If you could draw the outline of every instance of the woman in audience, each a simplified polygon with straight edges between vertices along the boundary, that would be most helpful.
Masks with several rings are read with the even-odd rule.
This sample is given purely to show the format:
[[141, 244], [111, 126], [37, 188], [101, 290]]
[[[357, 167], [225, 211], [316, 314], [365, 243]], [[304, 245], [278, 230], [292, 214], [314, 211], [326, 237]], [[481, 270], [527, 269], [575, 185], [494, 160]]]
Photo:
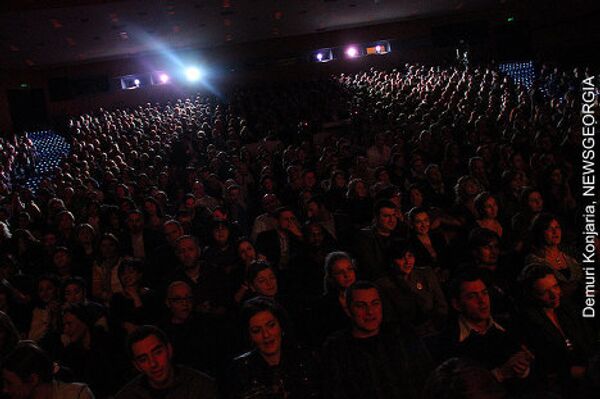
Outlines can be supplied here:
[[437, 277], [431, 268], [427, 266], [416, 268], [413, 251], [410, 246], [395, 247], [390, 255], [391, 266], [388, 275], [377, 280], [377, 285], [382, 288], [393, 308], [396, 316], [403, 322], [407, 322], [414, 326], [417, 334], [421, 336], [431, 335], [440, 331], [445, 325], [448, 312], [448, 306]]
[[58, 278], [53, 275], [44, 275], [39, 278], [37, 282], [37, 293], [30, 326], [27, 336], [28, 339], [39, 342], [43, 339], [53, 340], [58, 332], [61, 304], [59, 298], [59, 292], [60, 286]]
[[358, 177], [354, 179], [350, 180], [346, 196], [347, 200], [347, 208], [346, 212], [351, 219], [354, 226], [359, 228], [368, 225], [372, 218], [372, 210], [373, 202], [369, 195], [367, 187], [364, 181]]
[[474, 199], [474, 204], [479, 216], [476, 221], [478, 226], [492, 231], [498, 235], [498, 237], [502, 238], [504, 230], [498, 219], [498, 204], [494, 196], [488, 192], [482, 192]]
[[415, 207], [409, 211], [408, 216], [409, 224], [412, 230], [411, 236], [409, 240], [415, 259], [415, 267], [431, 267], [436, 273], [445, 268], [448, 260], [445, 257], [447, 249], [447, 244], [443, 235], [430, 231], [431, 224], [429, 214], [426, 208]]
[[522, 190], [520, 198], [520, 211], [511, 218], [511, 235], [513, 239], [515, 250], [519, 252], [523, 250], [528, 230], [534, 218], [542, 212], [544, 207], [544, 201], [540, 191], [533, 187], [529, 186]]
[[111, 315], [116, 333], [119, 331], [129, 333], [133, 331], [139, 326], [147, 324], [152, 324], [158, 321], [159, 315], [157, 311], [159, 307], [160, 302], [155, 291], [143, 285], [142, 281], [144, 265], [141, 260], [135, 259], [126, 259], [119, 265], [118, 272], [119, 278], [123, 290], [113, 295], [110, 302]]
[[555, 271], [543, 264], [530, 264], [522, 272], [519, 278], [524, 297], [522, 305], [520, 326], [527, 338], [527, 345], [533, 352], [535, 356], [535, 371], [545, 386], [567, 397], [588, 397], [583, 394], [585, 387], [585, 378], [590, 358], [597, 352], [597, 337], [592, 332], [585, 318], [568, 303], [564, 299]]
[[251, 345], [253, 349], [235, 359], [232, 365], [226, 388], [227, 393], [226, 397], [233, 399], [254, 398], [287, 398], [292, 399], [321, 398], [321, 377], [316, 359], [312, 353], [296, 345], [290, 327], [283, 309], [274, 302], [264, 298], [256, 298], [245, 303], [242, 312], [242, 321]]
[[574, 299], [574, 296], [579, 294], [583, 284], [583, 270], [577, 260], [569, 255], [563, 250], [561, 245], [563, 236], [561, 224], [555, 216], [547, 213], [541, 213], [533, 219], [531, 227], [532, 245], [532, 250], [525, 260], [525, 264], [538, 263], [544, 264], [554, 271], [555, 276], [559, 283], [563, 294], [567, 298]]

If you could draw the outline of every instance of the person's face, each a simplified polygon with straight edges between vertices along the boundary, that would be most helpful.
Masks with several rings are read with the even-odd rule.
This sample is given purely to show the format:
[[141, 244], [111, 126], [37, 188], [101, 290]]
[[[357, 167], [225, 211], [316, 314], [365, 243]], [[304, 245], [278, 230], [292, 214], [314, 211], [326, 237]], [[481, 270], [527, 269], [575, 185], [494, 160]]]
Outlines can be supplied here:
[[73, 227], [73, 221], [69, 214], [63, 214], [60, 218], [58, 228], [62, 231], [67, 230]]
[[363, 182], [358, 182], [355, 187], [356, 196], [359, 198], [366, 198], [368, 194], [366, 186]]
[[312, 172], [308, 173], [306, 173], [303, 177], [304, 188], [311, 188], [315, 186], [317, 181], [315, 174]]
[[138, 233], [142, 231], [144, 226], [144, 222], [143, 217], [141, 214], [135, 213], [133, 213], [128, 216], [127, 220], [127, 224], [129, 229], [132, 233]]
[[192, 312], [193, 308], [193, 295], [190, 287], [182, 284], [180, 285], [175, 285], [169, 290], [167, 300], [167, 306], [169, 309], [173, 318], [179, 320], [184, 321], [188, 319]]
[[317, 218], [320, 212], [319, 206], [316, 202], [312, 201], [307, 204], [306, 214], [308, 219], [312, 219]]
[[410, 251], [406, 251], [403, 256], [399, 258], [395, 258], [393, 261], [395, 265], [400, 271], [402, 274], [407, 275], [413, 271], [415, 263], [415, 259], [414, 254]]
[[486, 285], [480, 280], [470, 282], [468, 281], [462, 283], [458, 299], [453, 299], [453, 307], [459, 312], [468, 320], [475, 322], [482, 322], [490, 319], [491, 315], [491, 310], [489, 294]]
[[552, 220], [548, 226], [544, 231], [544, 237], [546, 245], [551, 246], [559, 245], [561, 242], [562, 234], [562, 230], [560, 225], [557, 220]]
[[144, 208], [147, 213], [151, 215], [155, 215], [156, 214], [158, 209], [157, 208], [156, 204], [150, 201], [146, 201], [144, 204]]
[[50, 233], [43, 235], [43, 244], [46, 249], [49, 250], [55, 247], [57, 242], [57, 238], [55, 234], [51, 233]]
[[483, 206], [484, 213], [486, 218], [494, 219], [497, 217], [498, 213], [498, 208], [496, 200], [492, 197], [489, 197], [485, 202]]
[[196, 264], [200, 255], [199, 249], [195, 242], [191, 239], [183, 239], [177, 243], [177, 256], [179, 260], [184, 266], [186, 269], [193, 268]]
[[88, 326], [74, 315], [70, 313], [65, 313], [63, 317], [63, 333], [69, 338], [71, 342], [77, 342], [84, 337], [84, 336], [89, 330]]
[[140, 272], [133, 267], [125, 267], [119, 277], [124, 288], [129, 287], [136, 287], [139, 282], [142, 276]]
[[494, 239], [488, 243], [478, 248], [478, 252], [477, 254], [479, 262], [485, 265], [493, 265], [497, 264], [498, 258], [500, 253], [500, 249], [498, 240]]
[[170, 344], [165, 344], [159, 340], [156, 336], [150, 335], [144, 339], [133, 344], [132, 346], [133, 362], [136, 369], [147, 377], [152, 387], [166, 387], [169, 383], [173, 374], [173, 370], [171, 362], [172, 356], [172, 348]]
[[278, 319], [269, 311], [261, 311], [252, 316], [249, 321], [249, 329], [250, 341], [262, 355], [267, 356], [277, 355], [281, 351], [282, 335], [282, 329]]
[[229, 238], [229, 228], [221, 224], [220, 224], [215, 227], [215, 228], [214, 227], [212, 232], [213, 238], [218, 245], [222, 246], [226, 244]]
[[538, 213], [542, 211], [543, 207], [543, 199], [540, 193], [536, 191], [534, 191], [529, 195], [528, 200], [528, 204], [529, 208], [532, 213]]
[[67, 274], [70, 270], [71, 259], [69, 254], [62, 250], [55, 252], [53, 258], [53, 262], [56, 269], [59, 274]]
[[40, 299], [43, 303], [48, 303], [57, 298], [57, 288], [51, 281], [47, 280], [41, 280], [38, 285], [38, 295]]
[[390, 233], [396, 228], [397, 222], [397, 218], [395, 209], [391, 208], [380, 208], [379, 213], [377, 221], [377, 225], [380, 230], [385, 232]]
[[484, 162], [481, 160], [475, 160], [474, 162], [473, 160], [472, 171], [474, 176], [483, 176], [485, 175], [485, 171]]
[[277, 278], [272, 270], [269, 268], [263, 270], [259, 272], [252, 282], [252, 286], [254, 290], [259, 294], [268, 297], [273, 297], [277, 294], [278, 288]]
[[78, 233], [78, 238], [81, 243], [91, 243], [93, 240], [94, 236], [92, 232], [89, 228], [81, 228]]
[[464, 186], [466, 194], [470, 196], [474, 196], [478, 194], [479, 193], [479, 189], [477, 185], [474, 180], [470, 179], [469, 179], [465, 182], [465, 186]]
[[354, 329], [356, 331], [363, 335], [369, 336], [377, 334], [383, 319], [382, 302], [379, 294], [377, 290], [373, 288], [363, 289], [354, 290], [352, 294], [353, 295], [352, 302], [348, 310], [353, 323]]
[[257, 256], [256, 253], [254, 246], [248, 241], [242, 241], [238, 246], [238, 254], [244, 264], [248, 265], [249, 264], [254, 260], [255, 260]]
[[278, 200], [276, 196], [272, 194], [268, 194], [263, 197], [262, 202], [262, 206], [265, 211], [269, 213], [273, 213], [277, 208], [280, 205]]
[[286, 230], [290, 229], [293, 224], [296, 223], [296, 218], [293, 212], [291, 211], [284, 211], [279, 215], [278, 222], [280, 229], [285, 230]]
[[545, 309], [556, 309], [560, 305], [561, 289], [555, 276], [551, 274], [549, 274], [544, 277], [535, 281], [533, 285], [533, 295]]
[[100, 251], [101, 257], [106, 258], [110, 258], [114, 256], [115, 256], [117, 250], [117, 246], [115, 242], [111, 239], [105, 239], [101, 241], [100, 246]]
[[313, 247], [320, 247], [324, 240], [324, 236], [322, 228], [320, 225], [312, 224], [308, 227], [308, 243]]
[[345, 177], [341, 174], [336, 174], [334, 180], [335, 186], [339, 188], [341, 188], [345, 187], [346, 183], [346, 181]]
[[415, 215], [413, 222], [413, 227], [415, 230], [417, 234], [422, 235], [428, 234], [428, 233], [430, 229], [430, 220], [428, 214], [424, 212]]
[[64, 298], [65, 302], [70, 304], [77, 303], [83, 303], [85, 298], [85, 293], [81, 286], [77, 284], [70, 284], [65, 287], [64, 294]]
[[560, 169], [556, 169], [551, 173], [550, 178], [551, 184], [558, 185], [562, 183], [562, 173]]
[[183, 235], [183, 229], [178, 225], [174, 223], [167, 223], [163, 228], [163, 232], [167, 240], [167, 241], [170, 245], [174, 245], [175, 241], [180, 237]]
[[11, 399], [27, 399], [31, 398], [35, 386], [33, 382], [28, 380], [24, 381], [15, 373], [4, 368], [2, 372], [3, 376], [3, 392]]

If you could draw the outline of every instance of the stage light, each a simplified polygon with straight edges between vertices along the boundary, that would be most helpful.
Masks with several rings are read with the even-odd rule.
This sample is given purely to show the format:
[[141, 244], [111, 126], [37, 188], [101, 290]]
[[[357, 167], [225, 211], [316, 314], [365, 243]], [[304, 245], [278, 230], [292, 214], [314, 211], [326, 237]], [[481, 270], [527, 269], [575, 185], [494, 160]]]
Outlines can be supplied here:
[[348, 57], [353, 58], [357, 57], [358, 55], [358, 50], [356, 47], [352, 46], [353, 47], [348, 47], [345, 52]]
[[322, 63], [330, 61], [333, 59], [333, 54], [331, 49], [329, 48], [324, 48], [313, 51], [311, 57], [312, 61]]
[[191, 82], [193, 82], [198, 81], [201, 77], [201, 70], [196, 67], [187, 67], [185, 71], [185, 75], [187, 79]]
[[166, 74], [165, 73], [161, 73], [159, 76], [159, 78], [160, 82], [165, 83], [167, 83], [169, 80], [169, 76]]
[[376, 53], [379, 53], [377, 54], [381, 53], [382, 49], [382, 46], [381, 45], [377, 45], [375, 48]]
[[140, 81], [139, 79], [135, 79], [134, 82], [135, 85], [138, 86], [139, 86], [141, 82]]

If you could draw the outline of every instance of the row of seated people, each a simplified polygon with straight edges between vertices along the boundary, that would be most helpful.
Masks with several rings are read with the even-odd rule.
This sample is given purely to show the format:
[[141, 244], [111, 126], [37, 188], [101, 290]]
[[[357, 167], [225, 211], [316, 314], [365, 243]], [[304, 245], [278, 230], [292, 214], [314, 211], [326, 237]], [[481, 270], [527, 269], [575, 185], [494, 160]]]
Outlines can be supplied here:
[[[564, 93], [565, 101], [536, 96], [487, 67], [471, 70], [427, 68], [411, 64], [390, 72], [375, 70], [287, 88], [237, 91], [228, 104], [201, 97], [166, 104], [98, 112], [73, 119], [69, 125], [73, 152], [52, 178], [44, 181], [36, 194], [18, 187], [2, 200], [0, 238], [3, 280], [0, 308], [10, 316], [22, 337], [34, 340], [102, 398], [115, 394], [130, 374], [129, 363], [115, 355], [127, 336], [146, 324], [160, 325], [172, 343], [175, 360], [217, 377], [224, 395], [249, 398], [248, 387], [230, 387], [230, 360], [247, 348], [249, 334], [242, 332], [244, 302], [256, 296], [268, 297], [284, 305], [294, 326], [285, 333], [317, 352], [338, 328], [353, 332], [359, 321], [351, 313], [346, 291], [358, 278], [375, 283], [377, 294], [386, 309], [386, 321], [425, 346], [433, 362], [420, 370], [412, 388], [387, 369], [370, 369], [376, 393], [366, 393], [357, 388], [343, 394], [361, 397], [394, 397], [419, 391], [429, 368], [451, 356], [475, 356], [479, 351], [457, 352], [439, 339], [465, 311], [450, 281], [475, 267], [485, 288], [478, 311], [494, 315], [479, 325], [512, 332], [526, 349], [507, 346], [492, 360], [486, 355], [480, 359], [499, 382], [518, 392], [540, 389], [586, 393], [593, 375], [589, 354], [572, 361], [557, 374], [535, 339], [513, 327], [526, 313], [529, 296], [520, 294], [518, 280], [532, 264], [548, 267], [560, 287], [550, 290], [551, 302], [582, 304], [586, 279], [582, 268], [570, 254], [577, 249], [576, 188], [573, 184], [577, 146], [576, 114], [578, 97], [572, 92]], [[580, 325], [558, 320], [550, 311], [539, 322], [552, 321], [540, 334], [560, 335], [591, 351], [596, 340], [587, 335], [571, 338]], [[341, 122], [342, 131], [324, 136], [316, 133], [329, 115]], [[265, 383], [271, 395], [304, 395]], [[315, 392], [333, 396], [329, 378]], [[282, 379], [279, 368], [265, 369], [267, 378]], [[511, 384], [526, 372], [532, 384]], [[325, 355], [323, 366], [332, 372], [340, 365], [324, 364], [335, 356]], [[75, 303], [86, 303], [83, 311], [69, 311]], [[98, 372], [100, 364], [113, 365], [106, 374]], [[91, 327], [91, 335], [72, 325]], [[250, 339], [260, 353], [260, 342]]]

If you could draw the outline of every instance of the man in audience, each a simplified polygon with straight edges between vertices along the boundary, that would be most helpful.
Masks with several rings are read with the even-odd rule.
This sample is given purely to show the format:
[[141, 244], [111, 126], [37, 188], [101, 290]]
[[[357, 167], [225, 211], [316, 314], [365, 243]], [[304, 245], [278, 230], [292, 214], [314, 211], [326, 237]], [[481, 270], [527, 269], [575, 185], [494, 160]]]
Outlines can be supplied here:
[[324, 348], [324, 359], [327, 373], [325, 397], [333, 399], [369, 398], [378, 399], [399, 399], [420, 398], [420, 392], [432, 367], [429, 354], [418, 337], [407, 326], [396, 326], [384, 325], [383, 306], [379, 290], [372, 282], [358, 281], [346, 290], [347, 311], [352, 321], [352, 328], [335, 333], [327, 341]]
[[292, 210], [287, 207], [281, 207], [276, 211], [277, 223], [276, 229], [262, 232], [257, 238], [256, 243], [257, 250], [266, 256], [268, 261], [279, 269], [284, 271], [288, 268], [291, 257], [300, 249], [303, 236], [298, 219]]
[[400, 238], [394, 234], [398, 221], [396, 214], [396, 206], [390, 200], [381, 200], [376, 203], [373, 211], [375, 220], [374, 225], [361, 230], [357, 236], [355, 244], [355, 249], [358, 262], [359, 275], [361, 278], [373, 281], [378, 278], [382, 277], [387, 274], [388, 261], [387, 257], [390, 249], [400, 241]]
[[492, 316], [490, 297], [488, 289], [477, 270], [468, 270], [462, 272], [451, 281], [449, 291], [452, 306], [458, 314], [458, 318], [450, 323], [447, 329], [438, 336], [431, 339], [431, 347], [433, 355], [440, 361], [455, 357], [466, 357], [478, 361], [490, 370], [499, 382], [504, 382], [516, 384], [513, 380], [525, 379], [529, 376], [534, 359], [532, 353], [524, 346], [520, 345], [520, 338], [496, 322]]
[[227, 312], [227, 307], [232, 297], [230, 294], [230, 288], [224, 274], [215, 267], [200, 259], [201, 251], [195, 238], [186, 234], [176, 240], [177, 250], [177, 256], [182, 266], [176, 270], [170, 281], [181, 281], [185, 282], [192, 288], [194, 299], [194, 305], [196, 310], [202, 313], [213, 315], [223, 315]]
[[206, 399], [217, 398], [217, 389], [213, 380], [205, 374], [184, 366], [177, 366], [173, 364], [173, 347], [164, 332], [153, 326], [141, 326], [128, 336], [127, 348], [134, 367], [141, 373], [122, 388], [116, 396], [116, 399]]
[[137, 209], [129, 211], [127, 215], [127, 225], [128, 231], [120, 241], [123, 246], [123, 252], [128, 255], [140, 259], [146, 259], [155, 248], [162, 243], [160, 238], [157, 233], [145, 228], [145, 222], [143, 212]]
[[148, 260], [148, 270], [145, 275], [147, 279], [153, 287], [164, 287], [164, 279], [175, 269], [178, 264], [178, 260], [176, 252], [176, 242], [178, 238], [184, 235], [184, 229], [178, 221], [172, 219], [165, 222], [162, 228], [166, 243], [152, 249], [151, 256]]

